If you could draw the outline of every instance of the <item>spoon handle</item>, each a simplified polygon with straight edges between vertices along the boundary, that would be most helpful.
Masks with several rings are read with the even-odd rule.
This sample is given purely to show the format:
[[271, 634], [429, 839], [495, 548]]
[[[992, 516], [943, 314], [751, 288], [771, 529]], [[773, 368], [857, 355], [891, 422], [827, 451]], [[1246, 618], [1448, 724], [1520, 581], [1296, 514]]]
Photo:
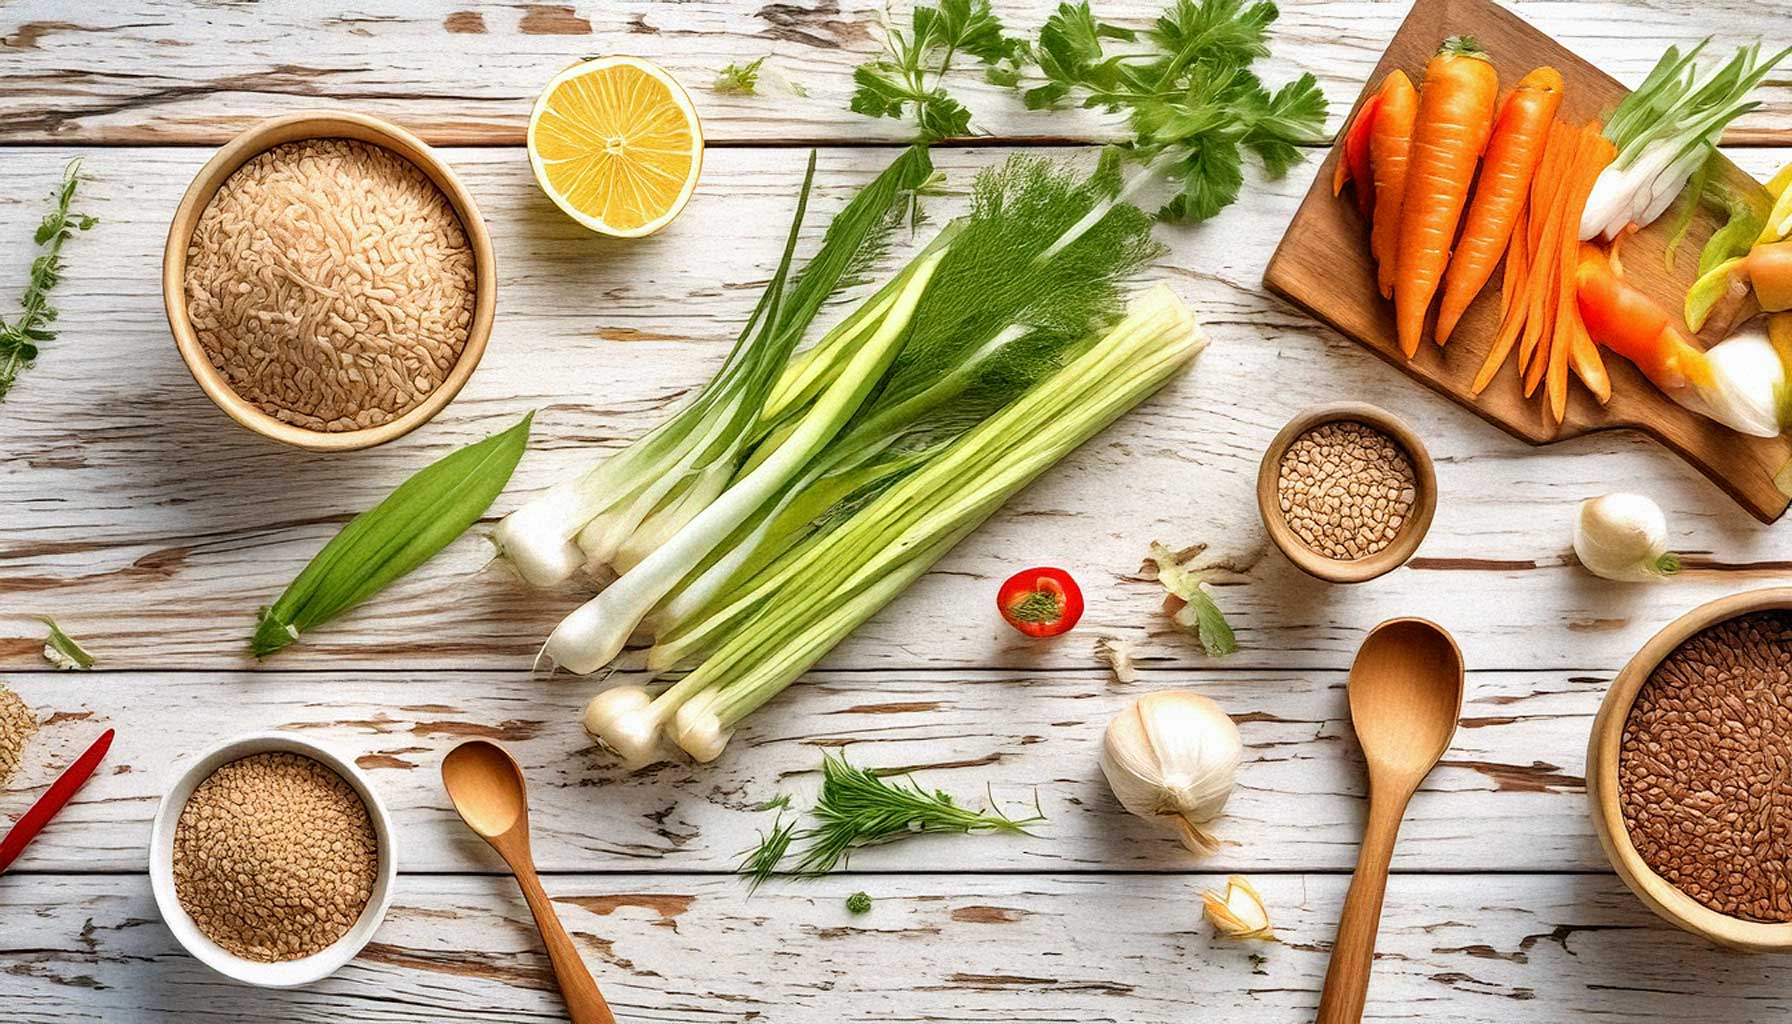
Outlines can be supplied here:
[[1369, 815], [1355, 870], [1343, 908], [1318, 1010], [1317, 1024], [1359, 1024], [1363, 1015], [1392, 853], [1409, 794], [1393, 798], [1377, 798], [1372, 787]]
[[572, 1024], [616, 1024], [614, 1017], [539, 881], [532, 865], [515, 870], [515, 876], [541, 933]]

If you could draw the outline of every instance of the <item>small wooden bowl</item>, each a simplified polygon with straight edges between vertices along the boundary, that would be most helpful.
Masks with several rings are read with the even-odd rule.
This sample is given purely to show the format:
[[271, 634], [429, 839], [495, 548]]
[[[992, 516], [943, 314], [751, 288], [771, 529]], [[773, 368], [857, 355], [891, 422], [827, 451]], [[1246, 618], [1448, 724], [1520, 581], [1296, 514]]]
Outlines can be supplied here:
[[[1390, 413], [1374, 405], [1350, 402], [1324, 405], [1304, 410], [1287, 423], [1271, 442], [1261, 462], [1257, 482], [1257, 499], [1263, 523], [1272, 541], [1295, 566], [1315, 578], [1335, 583], [1359, 583], [1377, 578], [1407, 562], [1430, 528], [1436, 506], [1435, 467], [1424, 445], [1410, 427]], [[1377, 429], [1394, 439], [1408, 455], [1415, 472], [1415, 504], [1394, 540], [1379, 552], [1356, 560], [1335, 560], [1307, 546], [1287, 522], [1280, 507], [1278, 484], [1281, 461], [1291, 444], [1303, 434], [1318, 427], [1335, 422], [1358, 422]]]
[[1610, 686], [1593, 724], [1586, 758], [1586, 780], [1593, 822], [1602, 846], [1613, 868], [1635, 895], [1656, 914], [1684, 930], [1726, 947], [1755, 952], [1792, 952], [1792, 923], [1763, 923], [1736, 918], [1708, 908], [1659, 875], [1644, 860], [1632, 842], [1620, 806], [1618, 762], [1624, 728], [1637, 694], [1661, 662], [1698, 632], [1738, 616], [1765, 611], [1792, 609], [1792, 588], [1783, 587], [1751, 591], [1711, 601], [1678, 618], [1659, 632], [1633, 657]]
[[[367, 448], [401, 437], [431, 419], [457, 395], [480, 361], [489, 338], [496, 298], [495, 258], [486, 225], [473, 199], [448, 166], [425, 143], [404, 129], [379, 119], [351, 112], [317, 111], [275, 117], [251, 126], [219, 150], [194, 178], [173, 216], [165, 246], [162, 280], [167, 318], [181, 356], [197, 382], [214, 403], [239, 424], [274, 440], [312, 451], [347, 451]], [[210, 360], [191, 325], [184, 286], [188, 246], [201, 214], [226, 179], [249, 160], [278, 144], [314, 138], [347, 138], [380, 146], [408, 160], [426, 174], [445, 195], [461, 223], [474, 256], [475, 296], [473, 319], [460, 358], [440, 385], [413, 408], [383, 425], [333, 433], [282, 422], [240, 396]]]

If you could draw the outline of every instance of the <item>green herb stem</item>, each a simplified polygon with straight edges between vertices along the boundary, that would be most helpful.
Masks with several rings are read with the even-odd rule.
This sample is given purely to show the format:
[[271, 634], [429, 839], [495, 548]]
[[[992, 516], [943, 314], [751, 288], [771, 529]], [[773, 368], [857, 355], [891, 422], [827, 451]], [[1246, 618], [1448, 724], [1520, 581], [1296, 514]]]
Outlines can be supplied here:
[[78, 184], [85, 178], [80, 174], [80, 158], [75, 158], [66, 166], [61, 180], [52, 193], [52, 208], [34, 232], [34, 243], [44, 249], [31, 263], [28, 282], [22, 296], [19, 314], [10, 322], [0, 321], [0, 401], [4, 400], [21, 370], [32, 365], [38, 354], [40, 344], [54, 339], [57, 333], [49, 326], [57, 319], [58, 310], [50, 304], [50, 293], [59, 281], [63, 271], [62, 251], [66, 241], [76, 233], [90, 230], [97, 222], [97, 217], [71, 212]]

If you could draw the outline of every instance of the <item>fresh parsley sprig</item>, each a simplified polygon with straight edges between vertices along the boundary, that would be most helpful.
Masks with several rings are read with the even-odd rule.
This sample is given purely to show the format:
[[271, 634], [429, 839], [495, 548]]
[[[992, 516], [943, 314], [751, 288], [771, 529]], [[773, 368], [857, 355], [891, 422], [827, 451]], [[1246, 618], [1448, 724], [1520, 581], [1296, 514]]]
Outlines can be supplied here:
[[67, 165], [62, 179], [52, 194], [53, 209], [44, 217], [34, 235], [34, 243], [45, 250], [32, 261], [19, 313], [10, 323], [0, 319], [0, 400], [4, 400], [19, 372], [34, 363], [40, 344], [54, 339], [57, 333], [50, 327], [59, 313], [49, 302], [50, 293], [60, 279], [63, 268], [62, 247], [74, 233], [91, 229], [98, 222], [96, 217], [70, 212], [78, 183], [84, 179], [80, 172], [80, 161], [78, 157]]
[[[1310, 72], [1272, 92], [1249, 69], [1254, 60], [1268, 55], [1267, 35], [1279, 12], [1271, 0], [1175, 0], [1148, 30], [1140, 32], [1096, 20], [1086, 0], [1062, 4], [1046, 23], [1030, 56], [1046, 83], [1024, 90], [1024, 100], [1030, 109], [1050, 108], [1080, 95], [1082, 106], [1127, 114], [1134, 136], [1129, 148], [1177, 181], [1180, 189], [1160, 213], [1167, 220], [1205, 220], [1236, 200], [1243, 183], [1243, 156], [1255, 155], [1270, 178], [1280, 177], [1301, 158], [1300, 146], [1321, 143], [1328, 104]], [[1110, 43], [1144, 44], [1109, 54]]]
[[1001, 76], [1004, 65], [1012, 71], [1024, 49], [1024, 43], [1007, 37], [988, 0], [941, 0], [937, 6], [915, 5], [907, 32], [886, 21], [883, 28], [885, 54], [854, 69], [855, 90], [849, 109], [873, 117], [914, 118], [925, 142], [970, 134], [970, 113], [962, 103], [948, 94], [942, 83], [952, 69], [954, 60], [962, 55], [976, 59]]
[[1203, 221], [1236, 200], [1242, 188], [1244, 157], [1254, 155], [1270, 178], [1279, 177], [1301, 158], [1301, 147], [1323, 142], [1327, 103], [1314, 76], [1308, 73], [1272, 92], [1249, 68], [1268, 53], [1268, 33], [1279, 12], [1271, 0], [1174, 0], [1148, 29], [1136, 30], [1096, 19], [1087, 0], [1061, 4], [1032, 43], [1006, 37], [986, 0], [942, 0], [937, 7], [916, 5], [910, 34], [886, 28], [888, 55], [857, 68], [852, 109], [873, 116], [914, 117], [925, 140], [968, 134], [970, 112], [947, 92], [944, 83], [956, 52], [970, 52], [984, 62], [986, 79], [1021, 91], [1028, 109], [1047, 109], [1071, 103], [1125, 115], [1133, 136], [1124, 147], [1177, 188], [1159, 215], [1175, 221]]

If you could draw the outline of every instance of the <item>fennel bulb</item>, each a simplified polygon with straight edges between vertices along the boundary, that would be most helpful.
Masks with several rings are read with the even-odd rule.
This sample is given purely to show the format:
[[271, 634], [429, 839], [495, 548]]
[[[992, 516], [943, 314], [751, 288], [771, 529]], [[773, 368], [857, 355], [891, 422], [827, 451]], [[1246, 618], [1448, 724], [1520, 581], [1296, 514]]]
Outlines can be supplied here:
[[1629, 493], [1614, 493], [1585, 501], [1577, 508], [1573, 544], [1577, 558], [1588, 571], [1603, 578], [1624, 582], [1649, 581], [1679, 572], [1680, 560], [1668, 550], [1666, 518], [1659, 506], [1647, 497]]

